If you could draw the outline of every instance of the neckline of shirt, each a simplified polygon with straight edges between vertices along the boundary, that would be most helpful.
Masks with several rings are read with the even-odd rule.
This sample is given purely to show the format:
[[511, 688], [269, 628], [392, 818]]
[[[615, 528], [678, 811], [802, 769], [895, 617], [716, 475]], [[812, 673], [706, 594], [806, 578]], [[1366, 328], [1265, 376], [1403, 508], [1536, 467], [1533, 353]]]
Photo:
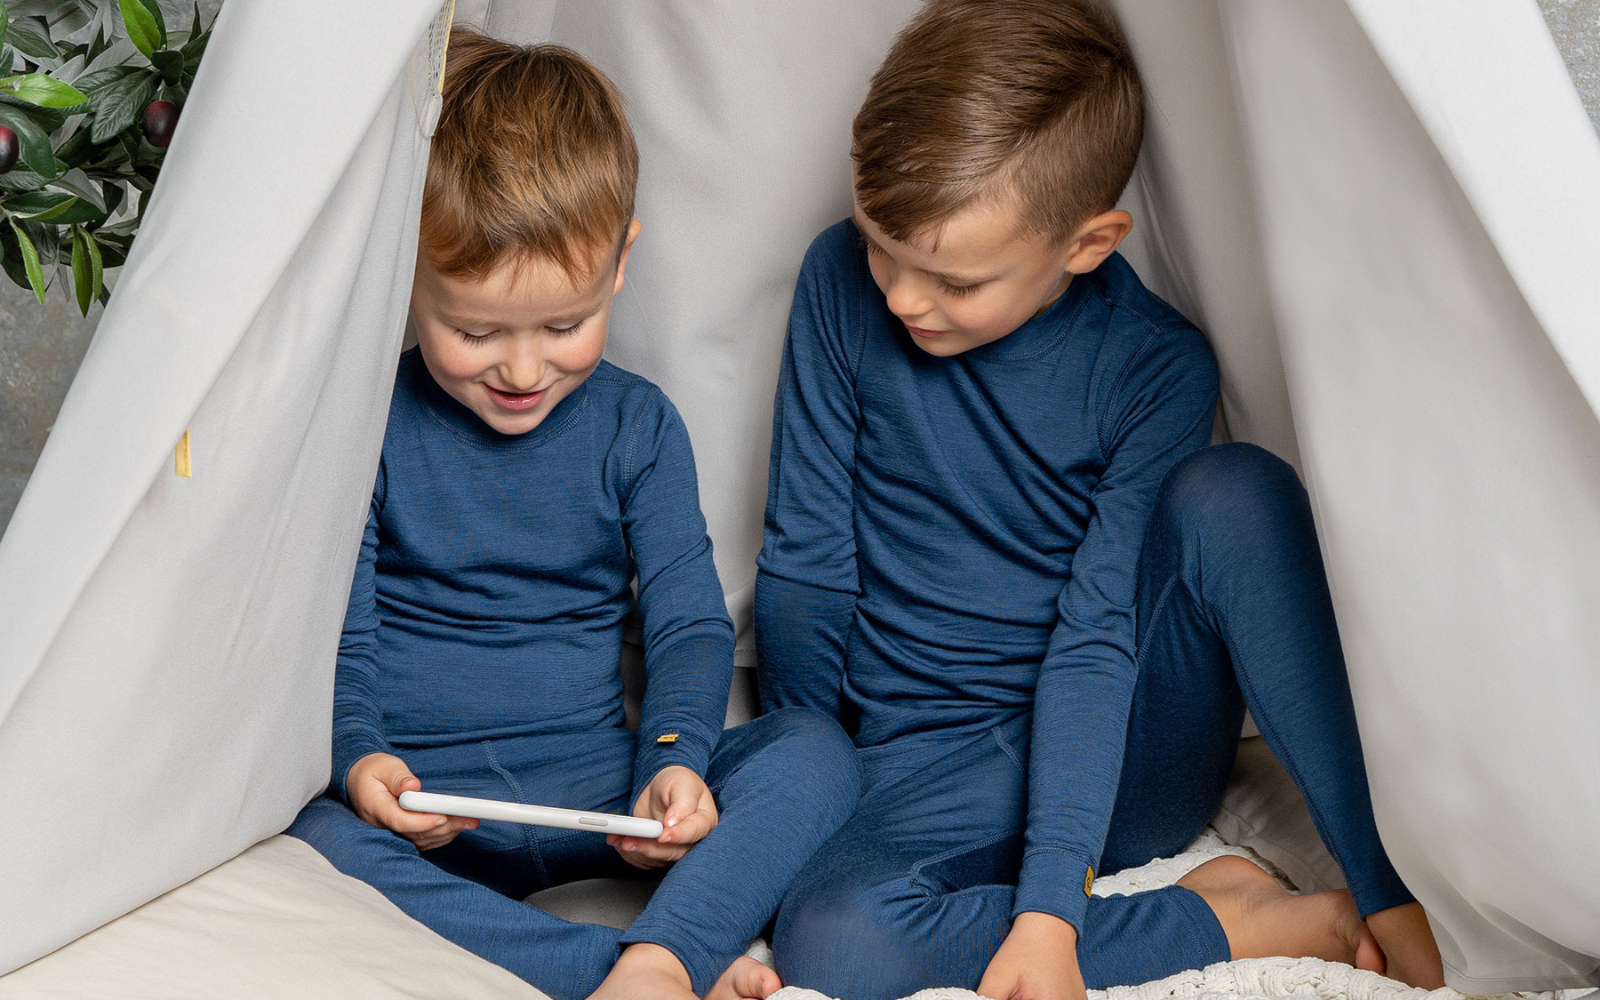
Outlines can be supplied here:
[[535, 447], [557, 436], [577, 421], [587, 401], [589, 379], [585, 379], [578, 387], [557, 403], [538, 426], [523, 434], [509, 435], [498, 432], [442, 388], [431, 375], [417, 348], [408, 353], [415, 395], [423, 407], [443, 428], [468, 444], [495, 449], [515, 449]]

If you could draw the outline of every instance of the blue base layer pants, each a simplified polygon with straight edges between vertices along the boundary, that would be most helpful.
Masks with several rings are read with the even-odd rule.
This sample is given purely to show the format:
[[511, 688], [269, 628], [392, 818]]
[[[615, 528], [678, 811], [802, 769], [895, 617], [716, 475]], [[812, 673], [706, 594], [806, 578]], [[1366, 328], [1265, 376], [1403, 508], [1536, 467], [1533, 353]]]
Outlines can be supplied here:
[[[584, 998], [597, 988], [628, 943], [649, 942], [668, 948], [685, 964], [697, 993], [703, 994], [772, 917], [789, 883], [807, 859], [849, 817], [859, 795], [859, 766], [849, 740], [834, 721], [808, 709], [785, 709], [723, 733], [705, 776], [721, 813], [715, 830], [671, 867], [646, 909], [628, 931], [570, 922], [519, 902], [535, 891], [587, 878], [641, 876], [599, 834], [488, 821], [426, 854], [395, 833], [366, 824], [338, 799], [326, 794], [307, 805], [287, 831], [317, 849], [339, 870], [374, 886], [409, 915], [465, 949], [506, 968], [557, 1000]], [[635, 735], [619, 728], [579, 733], [532, 736], [400, 751], [425, 790], [597, 811], [629, 814]]]
[[[1375, 827], [1351, 697], [1308, 500], [1291, 467], [1254, 445], [1231, 444], [1206, 449], [1177, 464], [1162, 485], [1145, 540], [1139, 578], [1136, 686], [1119, 789], [1099, 869], [1102, 875], [1179, 853], [1201, 833], [1220, 803], [1234, 762], [1245, 707], [1302, 792], [1320, 836], [1339, 864], [1362, 916], [1412, 900], [1386, 856]], [[812, 859], [794, 883], [778, 915], [774, 947], [784, 982], [852, 1000], [888, 1000], [938, 985], [974, 988], [1009, 930], [1023, 846], [1031, 717], [999, 719], [990, 728], [914, 736], [857, 751], [864, 768], [864, 791], [858, 812]], [[1139, 983], [1230, 959], [1228, 942], [1214, 914], [1198, 895], [1176, 886], [1125, 896], [1094, 897], [1079, 933], [1079, 964], [1089, 988]]]

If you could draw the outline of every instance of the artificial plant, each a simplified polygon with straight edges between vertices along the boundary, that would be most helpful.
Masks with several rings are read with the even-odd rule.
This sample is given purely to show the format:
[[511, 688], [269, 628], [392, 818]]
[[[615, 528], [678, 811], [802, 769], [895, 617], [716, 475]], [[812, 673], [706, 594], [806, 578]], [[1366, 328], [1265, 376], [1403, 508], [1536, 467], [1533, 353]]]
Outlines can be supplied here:
[[158, 0], [14, 0], [0, 3], [0, 71], [12, 74], [0, 80], [0, 266], [16, 284], [32, 290], [42, 304], [52, 282], [68, 286], [85, 316], [94, 301], [108, 298], [103, 272], [124, 263], [210, 35], [197, 5], [187, 27], [170, 26]]

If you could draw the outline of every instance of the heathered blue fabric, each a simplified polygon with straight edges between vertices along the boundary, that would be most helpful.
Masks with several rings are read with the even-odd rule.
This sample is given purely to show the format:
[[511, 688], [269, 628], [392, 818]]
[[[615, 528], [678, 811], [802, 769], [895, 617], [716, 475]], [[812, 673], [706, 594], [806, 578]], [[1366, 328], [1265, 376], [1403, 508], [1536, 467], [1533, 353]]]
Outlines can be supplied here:
[[[634, 797], [660, 768], [679, 763], [703, 775], [723, 725], [735, 643], [699, 505], [690, 441], [676, 409], [654, 384], [604, 362], [534, 430], [521, 436], [501, 435], [439, 388], [415, 349], [401, 357], [374, 494], [337, 661], [332, 786], [342, 795], [349, 767], [367, 753], [446, 746], [493, 738], [581, 732], [624, 725], [619, 665], [624, 619], [636, 605], [630, 585], [636, 573], [648, 682], [633, 778]], [[655, 737], [676, 733], [675, 742], [657, 743]]]
[[937, 731], [976, 732], [1032, 715], [1026, 841], [1013, 911], [1047, 911], [1081, 927], [1087, 900], [1082, 888], [1104, 845], [1118, 783], [1135, 679], [1135, 598], [1140, 547], [1160, 483], [1177, 461], [1207, 444], [1216, 402], [1217, 368], [1202, 333], [1143, 286], [1119, 254], [1074, 281], [1054, 305], [1003, 339], [948, 359], [918, 349], [871, 279], [863, 242], [847, 220], [816, 238], [801, 269], [778, 386], [764, 546], [759, 561], [757, 613], [761, 689], [765, 707], [803, 705], [841, 714], [859, 747], [879, 746]]

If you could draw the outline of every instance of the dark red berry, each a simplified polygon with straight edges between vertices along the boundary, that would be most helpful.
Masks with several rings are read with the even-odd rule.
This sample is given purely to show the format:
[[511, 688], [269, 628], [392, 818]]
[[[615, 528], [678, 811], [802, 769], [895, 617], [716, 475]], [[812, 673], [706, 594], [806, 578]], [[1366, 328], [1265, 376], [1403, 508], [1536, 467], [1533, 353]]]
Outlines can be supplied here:
[[16, 133], [8, 126], [0, 125], [0, 174], [9, 173], [17, 162], [19, 153], [19, 142]]
[[143, 112], [141, 122], [148, 141], [154, 146], [165, 147], [170, 144], [179, 115], [179, 108], [171, 101], [157, 100], [150, 103]]

